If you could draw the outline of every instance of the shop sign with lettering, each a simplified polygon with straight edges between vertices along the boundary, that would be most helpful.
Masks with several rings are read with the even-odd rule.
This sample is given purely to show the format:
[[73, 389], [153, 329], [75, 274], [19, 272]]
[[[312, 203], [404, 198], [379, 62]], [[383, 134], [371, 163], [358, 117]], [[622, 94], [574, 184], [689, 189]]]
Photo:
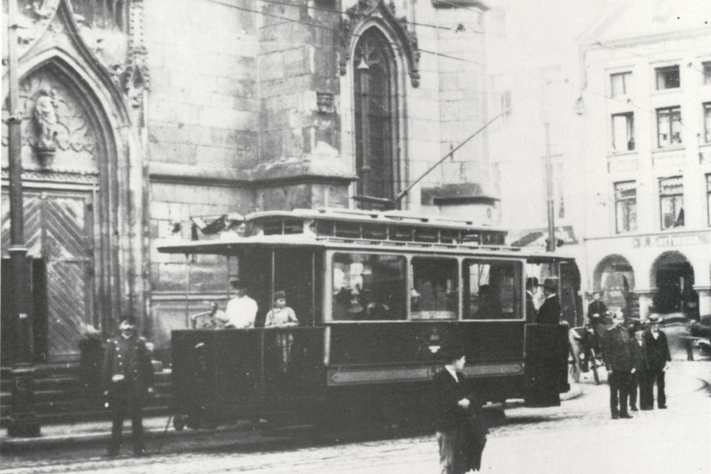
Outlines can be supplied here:
[[633, 239], [632, 244], [633, 248], [655, 248], [674, 247], [685, 246], [708, 245], [709, 241], [709, 233], [701, 232], [696, 233], [672, 234], [657, 235], [653, 236], [637, 237]]

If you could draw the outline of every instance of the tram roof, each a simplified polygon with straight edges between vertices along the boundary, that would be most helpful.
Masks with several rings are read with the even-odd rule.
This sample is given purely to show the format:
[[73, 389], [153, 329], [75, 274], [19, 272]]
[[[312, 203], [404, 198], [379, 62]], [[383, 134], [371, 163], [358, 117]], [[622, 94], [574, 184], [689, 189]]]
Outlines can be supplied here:
[[254, 212], [244, 216], [244, 221], [253, 221], [272, 218], [319, 219], [364, 223], [378, 223], [412, 225], [423, 227], [468, 230], [482, 230], [504, 232], [507, 230], [498, 227], [478, 224], [471, 220], [453, 218], [412, 213], [404, 211], [370, 211], [335, 208], [318, 208], [314, 209], [295, 209], [291, 211], [266, 211]]
[[389, 252], [407, 254], [418, 253], [423, 254], [482, 255], [525, 258], [529, 260], [535, 260], [539, 258], [543, 261], [558, 260], [574, 260], [570, 257], [533, 251], [523, 251], [516, 247], [463, 244], [435, 244], [406, 242], [400, 243], [381, 241], [373, 241], [358, 239], [325, 238], [314, 236], [310, 237], [303, 235], [281, 235], [242, 237], [235, 234], [222, 238], [200, 241], [184, 241], [166, 242], [158, 245], [158, 251], [164, 253], [192, 255], [197, 254], [228, 255], [234, 254], [240, 248], [315, 248], [351, 251], [362, 251]]

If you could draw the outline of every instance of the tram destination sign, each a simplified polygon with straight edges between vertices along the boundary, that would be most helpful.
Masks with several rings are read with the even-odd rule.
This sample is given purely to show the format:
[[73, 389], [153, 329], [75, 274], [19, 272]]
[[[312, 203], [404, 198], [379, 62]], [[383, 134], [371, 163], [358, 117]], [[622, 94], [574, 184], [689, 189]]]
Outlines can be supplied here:
[[673, 234], [668, 234], [652, 236], [638, 237], [633, 239], [632, 244], [633, 248], [653, 248], [674, 247], [685, 246], [708, 245], [709, 241], [709, 234], [706, 232], [697, 232], [695, 233]]

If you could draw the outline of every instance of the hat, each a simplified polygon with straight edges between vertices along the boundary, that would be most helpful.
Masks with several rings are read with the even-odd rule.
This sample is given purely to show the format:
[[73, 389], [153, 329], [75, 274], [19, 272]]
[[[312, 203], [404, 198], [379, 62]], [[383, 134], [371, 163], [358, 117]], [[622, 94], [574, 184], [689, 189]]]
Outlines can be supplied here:
[[275, 301], [281, 299], [286, 299], [286, 292], [284, 291], [276, 291], [274, 294], [274, 299]]
[[125, 321], [132, 325], [136, 325], [137, 320], [135, 316], [133, 315], [122, 315], [120, 318], [119, 322], [122, 323]]
[[466, 351], [462, 345], [457, 343], [452, 343], [444, 346], [439, 352], [444, 359], [448, 362], [455, 360], [457, 360], [466, 355]]
[[529, 277], [528, 279], [527, 277], [526, 286], [528, 288], [533, 288], [539, 286], [539, 282], [537, 277]]
[[556, 279], [550, 278], [546, 278], [544, 281], [543, 287], [550, 290], [554, 291], [558, 291], [558, 280]]
[[654, 315], [650, 315], [647, 321], [650, 324], [656, 324], [660, 322], [660, 320], [658, 316]]

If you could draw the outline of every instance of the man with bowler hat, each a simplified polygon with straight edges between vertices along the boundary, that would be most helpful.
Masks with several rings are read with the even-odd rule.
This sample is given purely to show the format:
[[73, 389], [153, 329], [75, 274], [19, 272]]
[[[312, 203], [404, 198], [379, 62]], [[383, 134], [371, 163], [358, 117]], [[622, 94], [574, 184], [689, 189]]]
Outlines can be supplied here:
[[657, 404], [659, 409], [666, 409], [665, 381], [665, 373], [668, 368], [671, 361], [671, 357], [666, 336], [663, 332], [659, 330], [659, 320], [657, 316], [652, 316], [649, 318], [650, 330], [645, 335], [644, 339], [646, 347], [646, 353], [648, 368], [646, 382], [646, 397], [649, 402], [648, 409], [653, 409], [653, 389], [656, 381], [657, 386]]
[[237, 278], [233, 278], [230, 283], [236, 292], [236, 297], [231, 299], [228, 303], [224, 313], [216, 313], [215, 317], [226, 323], [226, 328], [236, 328], [241, 329], [254, 327], [256, 317], [258, 310], [258, 305], [255, 300], [249, 297], [246, 293], [247, 286], [245, 282]]
[[113, 412], [113, 421], [112, 432], [107, 456], [113, 457], [119, 454], [123, 424], [124, 419], [128, 416], [132, 422], [133, 447], [135, 455], [140, 456], [145, 454], [145, 446], [143, 436], [142, 411], [146, 397], [154, 394], [154, 375], [150, 354], [144, 339], [139, 337], [136, 331], [136, 321], [134, 316], [123, 316], [119, 326], [120, 336], [109, 341], [104, 357], [102, 379], [104, 394], [108, 399], [108, 404]]
[[546, 299], [539, 309], [536, 323], [541, 324], [559, 324], [561, 315], [561, 307], [557, 296], [558, 286], [556, 279], [546, 278], [543, 285], [545, 297]]

